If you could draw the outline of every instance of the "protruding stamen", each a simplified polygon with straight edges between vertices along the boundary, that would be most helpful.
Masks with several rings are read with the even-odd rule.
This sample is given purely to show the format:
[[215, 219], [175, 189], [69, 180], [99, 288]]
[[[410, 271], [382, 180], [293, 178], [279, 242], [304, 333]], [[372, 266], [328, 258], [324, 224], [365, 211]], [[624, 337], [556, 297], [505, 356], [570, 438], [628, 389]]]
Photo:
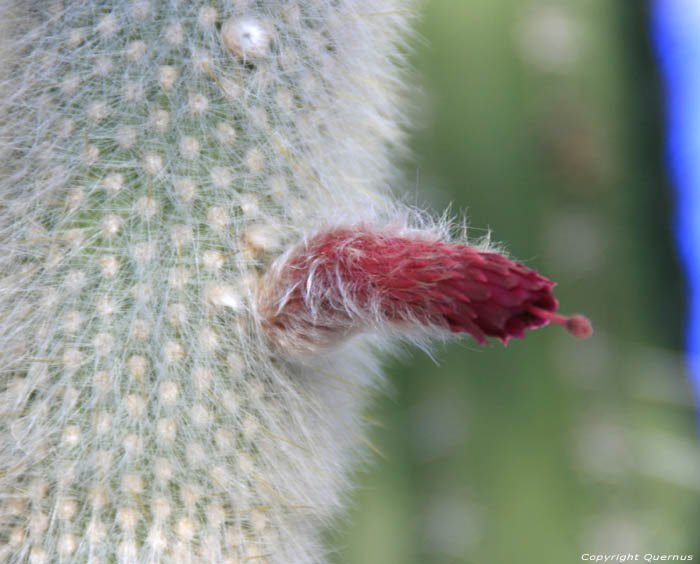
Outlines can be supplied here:
[[566, 328], [569, 333], [578, 338], [587, 338], [591, 336], [593, 331], [590, 321], [585, 317], [581, 315], [565, 316], [531, 305], [530, 305], [527, 310], [532, 314]]

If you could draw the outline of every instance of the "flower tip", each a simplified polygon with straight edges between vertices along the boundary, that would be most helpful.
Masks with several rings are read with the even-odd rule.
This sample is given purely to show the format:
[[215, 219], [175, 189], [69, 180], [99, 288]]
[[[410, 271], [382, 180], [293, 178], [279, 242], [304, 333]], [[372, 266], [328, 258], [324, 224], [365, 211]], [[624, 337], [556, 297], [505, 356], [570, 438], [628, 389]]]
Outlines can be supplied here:
[[584, 339], [589, 338], [593, 332], [592, 326], [589, 320], [583, 315], [574, 315], [569, 317], [566, 323], [566, 328], [574, 337]]
[[527, 310], [532, 314], [542, 319], [559, 325], [567, 329], [569, 333], [578, 338], [584, 339], [590, 337], [593, 332], [592, 326], [589, 320], [583, 315], [564, 316], [552, 311], [546, 310], [542, 308], [531, 305]]

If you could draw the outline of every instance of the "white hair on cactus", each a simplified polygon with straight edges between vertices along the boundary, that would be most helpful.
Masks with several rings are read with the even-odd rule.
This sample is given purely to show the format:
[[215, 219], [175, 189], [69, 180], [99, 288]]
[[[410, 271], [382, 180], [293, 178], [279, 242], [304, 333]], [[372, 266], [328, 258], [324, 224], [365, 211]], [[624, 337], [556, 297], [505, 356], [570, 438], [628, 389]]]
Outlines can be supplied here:
[[402, 140], [401, 61], [399, 45], [408, 29], [409, 0], [264, 0], [259, 2], [57, 1], [0, 0], [2, 15], [0, 156], [0, 413], [0, 559], [6, 562], [262, 562], [292, 564], [324, 562], [320, 531], [341, 505], [349, 467], [359, 459], [363, 397], [356, 389], [371, 389], [380, 375], [374, 349], [361, 337], [328, 355], [301, 364], [274, 351], [261, 329], [255, 302], [261, 277], [275, 258], [319, 226], [340, 218], [386, 225], [399, 215], [387, 188], [394, 174], [389, 150]]

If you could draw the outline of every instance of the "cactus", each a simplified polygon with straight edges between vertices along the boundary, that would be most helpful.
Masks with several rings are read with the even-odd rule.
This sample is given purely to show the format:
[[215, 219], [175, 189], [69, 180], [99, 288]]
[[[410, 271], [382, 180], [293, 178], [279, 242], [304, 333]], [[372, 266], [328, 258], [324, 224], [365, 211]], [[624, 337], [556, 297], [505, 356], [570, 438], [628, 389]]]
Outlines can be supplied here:
[[[398, 240], [419, 240], [426, 259], [449, 252], [447, 231], [396, 204], [388, 187], [395, 174], [391, 156], [402, 144], [403, 87], [401, 49], [411, 11], [405, 0], [183, 2], [176, 0], [3, 2], [8, 39], [2, 47], [2, 206], [0, 210], [0, 493], [0, 554], [5, 562], [258, 562], [297, 564], [325, 561], [319, 533], [341, 506], [347, 486], [346, 470], [363, 456], [361, 410], [380, 377], [377, 352], [411, 323], [444, 334], [446, 329], [507, 338], [556, 319], [550, 281], [481, 249], [426, 269], [413, 279], [413, 300], [435, 282], [439, 268], [478, 263], [479, 271], [460, 286], [441, 284], [427, 303], [416, 303], [398, 313], [403, 290], [369, 267], [340, 269], [338, 288], [316, 287], [313, 261], [302, 261], [305, 252], [337, 226], [353, 227], [383, 241], [375, 261], [398, 258], [389, 248]], [[454, 303], [468, 304], [504, 285], [514, 290], [489, 310], [489, 322], [474, 329], [475, 310], [463, 306], [460, 320], [447, 315]], [[316, 305], [343, 325], [332, 340], [314, 312]], [[335, 258], [347, 266], [364, 249], [347, 242]], [[299, 336], [286, 328], [298, 318], [316, 331]], [[362, 307], [369, 287], [378, 295]], [[324, 263], [327, 283], [335, 267]]]

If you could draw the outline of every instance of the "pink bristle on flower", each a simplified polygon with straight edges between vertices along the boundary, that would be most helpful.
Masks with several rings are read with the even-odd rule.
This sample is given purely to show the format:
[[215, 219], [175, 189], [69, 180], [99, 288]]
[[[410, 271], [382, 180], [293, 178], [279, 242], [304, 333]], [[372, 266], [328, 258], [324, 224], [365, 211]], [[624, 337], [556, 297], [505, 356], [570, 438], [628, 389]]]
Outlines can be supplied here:
[[487, 337], [495, 337], [505, 343], [512, 337], [524, 338], [526, 330], [545, 326], [551, 321], [564, 326], [577, 337], [588, 337], [592, 331], [589, 321], [581, 316], [565, 317], [555, 313], [559, 304], [552, 294], [554, 283], [531, 269], [494, 252], [483, 252], [467, 245], [449, 244], [425, 238], [401, 236], [389, 231], [376, 231], [362, 227], [356, 229], [340, 228], [323, 232], [297, 247], [275, 265], [264, 281], [261, 302], [264, 330], [282, 349], [309, 350], [332, 345], [352, 333], [388, 324], [397, 329], [408, 329], [415, 325], [444, 328], [455, 333], [469, 333], [482, 345], [487, 344]]

